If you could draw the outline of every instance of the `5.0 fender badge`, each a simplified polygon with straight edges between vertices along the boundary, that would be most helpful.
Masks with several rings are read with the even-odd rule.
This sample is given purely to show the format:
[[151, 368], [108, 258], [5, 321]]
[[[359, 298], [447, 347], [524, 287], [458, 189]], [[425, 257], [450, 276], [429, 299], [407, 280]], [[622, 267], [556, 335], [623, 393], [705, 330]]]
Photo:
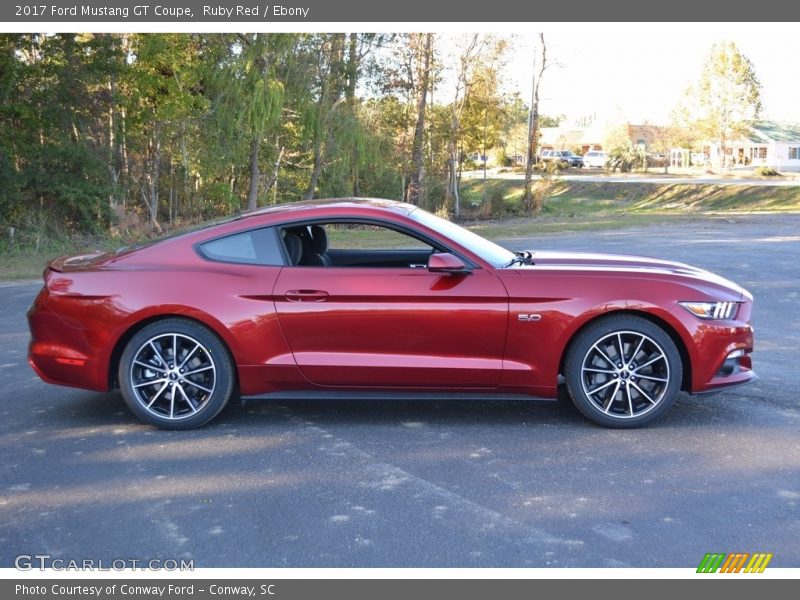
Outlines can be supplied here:
[[518, 321], [527, 322], [533, 322], [540, 321], [542, 317], [540, 314], [518, 314]]

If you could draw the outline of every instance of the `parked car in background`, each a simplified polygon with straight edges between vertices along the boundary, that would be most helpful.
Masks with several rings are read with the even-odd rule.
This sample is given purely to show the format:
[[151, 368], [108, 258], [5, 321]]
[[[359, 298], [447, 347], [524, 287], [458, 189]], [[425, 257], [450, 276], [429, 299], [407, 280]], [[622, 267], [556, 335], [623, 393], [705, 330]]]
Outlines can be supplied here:
[[119, 388], [128, 407], [143, 421], [167, 429], [190, 429], [212, 420], [233, 396], [289, 401], [293, 399], [488, 398], [556, 398], [562, 381], [577, 408], [592, 422], [611, 427], [635, 427], [649, 423], [670, 410], [680, 389], [692, 393], [716, 391], [753, 381], [752, 296], [740, 286], [699, 268], [652, 258], [583, 252], [512, 252], [413, 205], [381, 200], [348, 199], [279, 205], [156, 241], [110, 253], [94, 253], [51, 260], [44, 273], [44, 285], [28, 313], [31, 336], [28, 361], [46, 382], [100, 391]]
[[595, 150], [593, 150], [586, 153], [583, 157], [583, 165], [587, 168], [605, 168], [608, 157], [606, 152]]
[[555, 162], [563, 168], [572, 167], [576, 167], [580, 168], [584, 166], [584, 162], [582, 157], [567, 150], [544, 150], [541, 155], [541, 161], [545, 163], [550, 162]]
[[483, 168], [488, 161], [488, 157], [480, 152], [474, 152], [468, 155], [467, 154], [467, 159], [473, 163], [479, 168]]

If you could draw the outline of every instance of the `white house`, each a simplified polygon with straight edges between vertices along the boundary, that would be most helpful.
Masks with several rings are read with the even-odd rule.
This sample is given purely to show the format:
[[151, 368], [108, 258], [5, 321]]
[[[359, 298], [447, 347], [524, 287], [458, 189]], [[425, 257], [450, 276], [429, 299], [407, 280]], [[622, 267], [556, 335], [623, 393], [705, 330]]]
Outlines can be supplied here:
[[[750, 133], [747, 138], [729, 142], [726, 149], [725, 166], [768, 166], [780, 171], [800, 171], [800, 125], [773, 122], [769, 121], [761, 121], [754, 124]], [[704, 149], [711, 163], [720, 165], [720, 150], [718, 144], [708, 144]]]

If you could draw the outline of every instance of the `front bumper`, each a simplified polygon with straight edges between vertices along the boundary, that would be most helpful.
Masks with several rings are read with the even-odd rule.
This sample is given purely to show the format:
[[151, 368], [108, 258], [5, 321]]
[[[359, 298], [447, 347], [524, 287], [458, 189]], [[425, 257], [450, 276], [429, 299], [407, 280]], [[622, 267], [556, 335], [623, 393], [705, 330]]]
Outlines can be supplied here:
[[752, 370], [748, 379], [738, 382], [726, 383], [717, 387], [698, 392], [696, 392], [696, 395], [712, 396], [722, 392], [748, 385], [759, 380], [759, 378]]
[[744, 351], [745, 353], [741, 357], [731, 358], [726, 357], [720, 368], [697, 393], [714, 393], [736, 387], [739, 387], [756, 381], [758, 378], [753, 370], [751, 354], [752, 346], [748, 352], [743, 349], [732, 351], [735, 352]]
[[733, 319], [716, 321], [701, 320], [678, 305], [671, 313], [681, 321], [690, 338], [686, 344], [691, 364], [691, 378], [685, 387], [690, 393], [711, 393], [747, 384], [757, 380], [752, 361], [752, 354], [754, 347], [754, 331], [750, 323], [752, 304], [744, 301]]

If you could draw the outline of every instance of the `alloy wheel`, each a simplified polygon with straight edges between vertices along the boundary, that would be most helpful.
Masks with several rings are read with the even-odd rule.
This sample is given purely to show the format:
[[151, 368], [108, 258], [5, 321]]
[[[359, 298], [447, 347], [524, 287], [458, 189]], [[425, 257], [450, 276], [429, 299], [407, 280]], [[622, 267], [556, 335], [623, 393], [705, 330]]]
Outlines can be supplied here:
[[645, 415], [657, 407], [667, 392], [670, 380], [670, 367], [666, 352], [653, 338], [636, 331], [616, 331], [605, 336], [594, 343], [585, 354], [581, 367], [581, 382], [585, 395], [596, 409], [606, 415], [620, 419], [628, 419]]
[[134, 396], [143, 409], [160, 419], [179, 420], [194, 416], [206, 406], [213, 394], [217, 384], [217, 370], [210, 351], [199, 341], [188, 335], [177, 333], [164, 333], [151, 338], [139, 346], [131, 363], [129, 377]]

